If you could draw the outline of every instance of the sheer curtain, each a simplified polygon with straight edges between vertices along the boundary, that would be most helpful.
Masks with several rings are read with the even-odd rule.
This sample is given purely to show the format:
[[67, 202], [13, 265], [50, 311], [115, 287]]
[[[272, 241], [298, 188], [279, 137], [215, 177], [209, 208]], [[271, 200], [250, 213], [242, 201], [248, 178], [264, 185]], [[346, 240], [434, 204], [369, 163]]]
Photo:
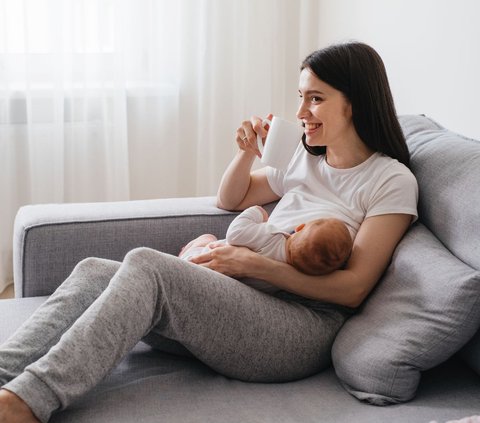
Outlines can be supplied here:
[[311, 0], [0, 0], [0, 293], [12, 280], [12, 238], [14, 217], [19, 207], [26, 204], [61, 202], [91, 202], [214, 194], [222, 173], [235, 151], [233, 139], [236, 127], [252, 114], [265, 115], [270, 112], [293, 119], [297, 103], [296, 87], [300, 60], [310, 51], [318, 47], [317, 31], [318, 1]]

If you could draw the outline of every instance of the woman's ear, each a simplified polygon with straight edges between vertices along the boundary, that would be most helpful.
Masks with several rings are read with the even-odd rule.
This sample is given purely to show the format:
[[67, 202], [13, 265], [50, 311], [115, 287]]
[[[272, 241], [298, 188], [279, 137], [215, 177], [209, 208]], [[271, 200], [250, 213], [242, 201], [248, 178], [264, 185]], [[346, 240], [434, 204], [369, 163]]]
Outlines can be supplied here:
[[350, 101], [346, 100], [346, 104], [344, 109], [345, 117], [349, 118], [347, 119], [352, 119], [353, 114], [352, 109], [352, 105]]
[[303, 223], [299, 225], [295, 228], [295, 232], [300, 232], [305, 226], [305, 224]]

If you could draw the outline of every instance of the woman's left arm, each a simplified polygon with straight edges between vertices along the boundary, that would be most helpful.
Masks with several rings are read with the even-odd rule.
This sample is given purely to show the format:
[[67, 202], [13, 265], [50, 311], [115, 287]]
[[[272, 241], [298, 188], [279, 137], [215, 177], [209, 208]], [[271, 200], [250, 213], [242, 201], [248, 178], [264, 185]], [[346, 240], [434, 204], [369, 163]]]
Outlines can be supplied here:
[[351, 255], [345, 268], [322, 276], [311, 276], [301, 273], [291, 266], [260, 255], [245, 248], [228, 246], [216, 248], [209, 252], [196, 258], [193, 262], [233, 277], [247, 277], [265, 280], [281, 289], [312, 299], [353, 307], [358, 307], [376, 284], [389, 264], [395, 248], [407, 230], [413, 217], [406, 214], [387, 214], [366, 218], [362, 224], [355, 239]]

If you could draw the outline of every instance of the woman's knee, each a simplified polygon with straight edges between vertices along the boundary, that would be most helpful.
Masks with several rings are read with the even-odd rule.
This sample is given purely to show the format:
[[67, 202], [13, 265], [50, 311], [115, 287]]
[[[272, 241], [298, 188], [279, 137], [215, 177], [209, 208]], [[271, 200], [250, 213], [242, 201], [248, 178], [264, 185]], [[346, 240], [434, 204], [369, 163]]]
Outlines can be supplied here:
[[125, 257], [123, 261], [122, 267], [119, 272], [123, 277], [125, 283], [132, 282], [137, 288], [141, 285], [145, 285], [143, 289], [154, 289], [161, 293], [162, 297], [166, 298], [172, 296], [185, 300], [195, 296], [194, 292], [195, 288], [200, 289], [198, 281], [200, 277], [206, 278], [205, 274], [200, 275], [194, 271], [206, 272], [205, 269], [182, 260], [175, 256], [145, 247], [132, 249]]
[[138, 247], [129, 251], [125, 256], [123, 262], [133, 263], [137, 263], [141, 264], [143, 263], [150, 264], [160, 259], [162, 253], [156, 250], [146, 247]]
[[145, 247], [140, 247], [132, 250], [127, 253], [124, 259], [118, 275], [118, 280], [127, 285], [132, 285], [138, 288], [142, 285], [147, 285], [150, 287], [153, 285], [157, 286], [162, 283], [163, 279], [162, 275], [164, 266], [165, 254], [153, 249]]
[[91, 277], [105, 277], [110, 279], [115, 273], [119, 269], [120, 263], [115, 261], [94, 257], [89, 257], [80, 261], [75, 267], [73, 273], [79, 275], [85, 275]]
[[120, 263], [114, 261], [98, 258], [90, 257], [80, 261], [75, 267], [69, 277], [60, 285], [59, 290], [75, 293], [76, 291], [87, 292], [95, 296], [99, 295], [107, 287], [109, 282], [120, 266]]
[[154, 279], [162, 279], [163, 268], [168, 267], [166, 262], [168, 255], [153, 249], [146, 247], [138, 247], [128, 252], [124, 258], [122, 268], [130, 273], [135, 273], [138, 275], [148, 275]]
[[124, 264], [134, 268], [138, 268], [145, 271], [150, 271], [155, 273], [162, 274], [172, 268], [176, 268], [180, 263], [185, 263], [176, 257], [147, 247], [139, 247], [134, 249], [133, 249], [127, 253], [123, 261]]

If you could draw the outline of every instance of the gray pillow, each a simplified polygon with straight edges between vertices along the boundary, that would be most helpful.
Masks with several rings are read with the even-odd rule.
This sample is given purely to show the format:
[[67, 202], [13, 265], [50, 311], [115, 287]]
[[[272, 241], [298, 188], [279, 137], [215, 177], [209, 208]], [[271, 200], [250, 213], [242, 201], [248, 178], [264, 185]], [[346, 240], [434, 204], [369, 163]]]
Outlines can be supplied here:
[[474, 334], [480, 323], [480, 273], [453, 256], [424, 225], [417, 223], [408, 232], [397, 248], [389, 268], [358, 314], [349, 319], [339, 333], [333, 346], [332, 355], [335, 371], [347, 390], [359, 399], [378, 406], [407, 401], [414, 396], [420, 379], [420, 372], [440, 364], [461, 348]]

